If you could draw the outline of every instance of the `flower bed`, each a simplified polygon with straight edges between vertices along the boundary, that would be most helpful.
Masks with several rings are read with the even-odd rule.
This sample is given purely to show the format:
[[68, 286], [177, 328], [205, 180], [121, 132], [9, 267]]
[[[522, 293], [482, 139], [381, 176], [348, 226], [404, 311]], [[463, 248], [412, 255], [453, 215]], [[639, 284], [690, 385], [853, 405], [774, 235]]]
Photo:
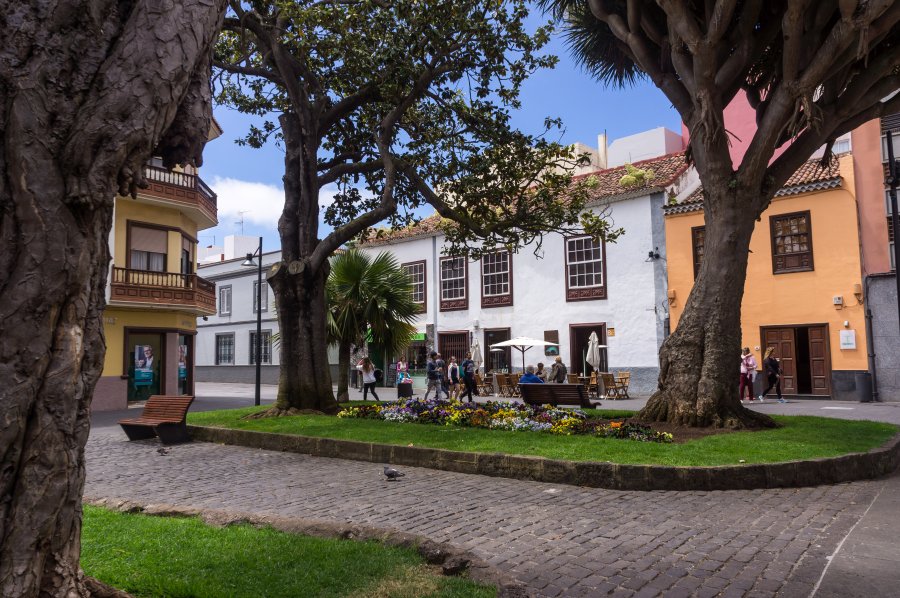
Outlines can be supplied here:
[[338, 413], [338, 417], [372, 419], [396, 422], [409, 422], [440, 425], [451, 425], [513, 431], [545, 432], [562, 435], [591, 435], [601, 437], [627, 439], [645, 442], [672, 442], [673, 436], [668, 433], [655, 431], [649, 427], [624, 421], [612, 421], [590, 418], [580, 409], [564, 409], [545, 405], [538, 407], [525, 404], [501, 401], [490, 401], [484, 404], [464, 403], [442, 399], [410, 399], [395, 402], [350, 407]]

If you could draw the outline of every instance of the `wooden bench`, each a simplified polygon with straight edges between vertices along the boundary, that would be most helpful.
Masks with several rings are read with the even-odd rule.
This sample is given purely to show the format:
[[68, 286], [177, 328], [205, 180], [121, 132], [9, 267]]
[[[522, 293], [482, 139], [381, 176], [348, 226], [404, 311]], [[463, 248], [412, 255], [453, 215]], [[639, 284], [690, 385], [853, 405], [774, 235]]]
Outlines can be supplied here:
[[556, 406], [561, 405], [577, 405], [581, 407], [590, 408], [592, 404], [589, 399], [584, 384], [525, 383], [519, 385], [522, 400], [526, 403], [533, 405], [541, 405], [548, 404]]
[[190, 406], [194, 400], [194, 396], [176, 396], [154, 395], [148, 399], [140, 416], [136, 418], [130, 418], [119, 420], [119, 424], [130, 440], [136, 440], [152, 438], [158, 436], [161, 442], [166, 445], [188, 442], [191, 440], [188, 434], [186, 426], [186, 415]]

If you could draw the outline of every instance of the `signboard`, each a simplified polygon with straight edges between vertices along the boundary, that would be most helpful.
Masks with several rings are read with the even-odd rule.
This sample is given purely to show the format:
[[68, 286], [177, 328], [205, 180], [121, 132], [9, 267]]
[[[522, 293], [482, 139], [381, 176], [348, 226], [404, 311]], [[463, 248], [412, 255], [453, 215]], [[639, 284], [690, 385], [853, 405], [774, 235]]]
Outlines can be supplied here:
[[559, 334], [558, 330], [549, 330], [544, 332], [544, 339], [545, 341], [554, 343], [554, 345], [549, 345], [544, 347], [545, 356], [551, 357], [555, 357], [559, 355]]
[[153, 364], [154, 358], [151, 345], [135, 345], [134, 352], [135, 366], [133, 383], [135, 387], [150, 386], [153, 382]]
[[840, 330], [840, 350], [852, 350], [856, 349], [856, 339], [855, 330]]

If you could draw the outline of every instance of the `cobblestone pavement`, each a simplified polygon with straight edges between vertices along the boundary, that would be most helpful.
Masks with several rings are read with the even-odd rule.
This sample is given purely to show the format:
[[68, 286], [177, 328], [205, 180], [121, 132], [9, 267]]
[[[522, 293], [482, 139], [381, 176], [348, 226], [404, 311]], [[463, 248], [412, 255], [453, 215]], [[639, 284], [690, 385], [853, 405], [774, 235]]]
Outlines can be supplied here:
[[774, 596], [808, 596], [824, 569], [827, 560], [873, 500], [883, 481], [797, 489], [708, 492], [621, 492], [461, 474], [406, 467], [407, 477], [396, 483], [383, 482], [378, 464], [270, 452], [201, 442], [172, 447], [168, 455], [159, 455], [155, 441], [128, 442], [116, 425], [95, 425], [88, 443], [86, 498], [105, 497], [356, 523], [411, 532], [466, 548], [527, 584], [539, 596]]

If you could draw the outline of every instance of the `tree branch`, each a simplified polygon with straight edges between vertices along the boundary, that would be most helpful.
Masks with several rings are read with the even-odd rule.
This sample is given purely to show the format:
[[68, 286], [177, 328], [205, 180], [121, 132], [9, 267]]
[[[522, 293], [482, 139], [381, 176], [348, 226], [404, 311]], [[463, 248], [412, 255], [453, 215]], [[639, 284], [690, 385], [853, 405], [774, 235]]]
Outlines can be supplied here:
[[357, 174], [364, 174], [376, 172], [383, 167], [383, 161], [371, 161], [364, 162], [337, 164], [325, 173], [318, 177], [318, 184], [320, 188], [345, 176]]

